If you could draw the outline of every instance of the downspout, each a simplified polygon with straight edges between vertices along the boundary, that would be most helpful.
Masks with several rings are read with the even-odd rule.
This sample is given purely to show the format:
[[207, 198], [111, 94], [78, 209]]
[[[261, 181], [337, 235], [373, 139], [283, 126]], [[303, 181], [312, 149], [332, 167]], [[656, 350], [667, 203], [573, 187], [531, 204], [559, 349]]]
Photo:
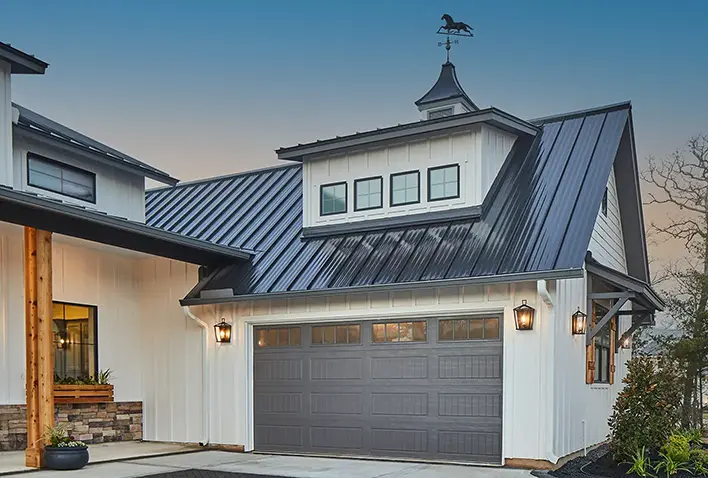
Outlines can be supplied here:
[[209, 336], [207, 323], [194, 315], [191, 311], [189, 306], [183, 306], [182, 309], [185, 316], [186, 317], [196, 322], [202, 328], [203, 348], [202, 364], [203, 363], [202, 379], [203, 423], [203, 439], [199, 444], [206, 447], [209, 443], [209, 415], [208, 410], [209, 406], [209, 378], [208, 355]]
[[[555, 329], [556, 323], [550, 325], [550, 342], [546, 348], [546, 353], [551, 356], [547, 358], [547, 362], [552, 367], [551, 372], [546, 378], [546, 396], [545, 402], [550, 403], [554, 395], [554, 386], [555, 370], [554, 353]], [[557, 463], [559, 459], [553, 452], [553, 436], [554, 432], [553, 407], [547, 408], [546, 426], [547, 452], [546, 450], [547, 459], [552, 463]], [[546, 280], [537, 280], [537, 293], [541, 299], [552, 312], [555, 318], [555, 305], [548, 289]]]

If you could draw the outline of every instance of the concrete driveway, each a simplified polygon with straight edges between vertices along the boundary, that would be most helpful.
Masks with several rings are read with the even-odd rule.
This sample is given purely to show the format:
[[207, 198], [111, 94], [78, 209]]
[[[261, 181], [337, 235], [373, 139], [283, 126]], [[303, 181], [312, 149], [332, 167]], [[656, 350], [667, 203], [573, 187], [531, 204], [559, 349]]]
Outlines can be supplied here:
[[216, 451], [206, 451], [194, 453], [148, 458], [90, 465], [82, 470], [68, 472], [40, 471], [5, 476], [32, 478], [103, 478], [127, 478], [159, 475], [155, 478], [161, 478], [167, 474], [187, 470], [204, 470], [209, 472], [201, 474], [196, 471], [185, 476], [212, 478], [237, 478], [230, 473], [240, 473], [281, 477], [316, 478], [350, 477], [355, 478], [373, 478], [377, 477], [396, 478], [402, 477], [413, 478], [454, 478], [531, 477], [529, 471], [498, 468], [492, 468], [451, 465], [441, 465], [327, 458], [301, 457], [232, 453]]

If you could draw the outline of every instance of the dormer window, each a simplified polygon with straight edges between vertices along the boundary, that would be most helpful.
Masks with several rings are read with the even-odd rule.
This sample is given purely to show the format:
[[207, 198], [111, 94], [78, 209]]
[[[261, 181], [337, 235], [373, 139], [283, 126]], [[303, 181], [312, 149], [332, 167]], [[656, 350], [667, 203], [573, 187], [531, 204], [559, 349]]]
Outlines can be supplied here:
[[453, 165], [443, 166], [428, 169], [428, 200], [433, 201], [456, 198], [460, 197], [459, 172], [459, 165]]
[[420, 202], [420, 171], [411, 171], [391, 175], [391, 206], [397, 206], [416, 203]]
[[28, 154], [27, 161], [27, 181], [28, 185], [91, 203], [96, 203], [96, 177], [94, 173], [43, 157], [33, 154]]
[[345, 213], [347, 212], [347, 182], [340, 182], [338, 183], [327, 184], [321, 186], [320, 201], [320, 213], [322, 216]]
[[359, 179], [354, 182], [354, 210], [358, 211], [381, 208], [382, 206], [382, 188], [383, 178], [379, 175], [378, 177]]

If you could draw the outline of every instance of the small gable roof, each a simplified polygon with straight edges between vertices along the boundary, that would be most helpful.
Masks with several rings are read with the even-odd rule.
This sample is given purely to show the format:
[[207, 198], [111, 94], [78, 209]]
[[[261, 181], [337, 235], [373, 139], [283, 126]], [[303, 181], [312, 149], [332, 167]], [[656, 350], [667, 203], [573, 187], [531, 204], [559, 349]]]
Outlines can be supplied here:
[[20, 134], [24, 133], [30, 135], [32, 139], [40, 141], [50, 141], [55, 146], [70, 148], [74, 151], [89, 154], [96, 160], [127, 171], [147, 177], [165, 184], [174, 185], [179, 181], [167, 173], [151, 166], [52, 120], [18, 104], [14, 103], [11, 105], [19, 111], [19, 118], [15, 126]]
[[183, 300], [184, 304], [208, 303], [260, 296], [326, 293], [398, 287], [435, 286], [467, 283], [581, 276], [590, 237], [608, 178], [621, 142], [628, 129], [631, 105], [622, 104], [538, 120], [541, 132], [534, 137], [519, 137], [488, 194], [478, 218], [455, 220], [306, 239], [302, 237], [302, 165], [273, 168], [149, 191], [146, 200], [147, 224], [192, 237], [253, 252], [252, 262], [217, 269]]

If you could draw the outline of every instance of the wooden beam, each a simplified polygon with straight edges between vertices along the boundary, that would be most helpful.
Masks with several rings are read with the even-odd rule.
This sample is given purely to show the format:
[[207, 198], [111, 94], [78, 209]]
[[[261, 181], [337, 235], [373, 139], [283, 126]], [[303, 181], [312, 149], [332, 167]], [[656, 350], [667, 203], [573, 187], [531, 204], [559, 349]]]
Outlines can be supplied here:
[[45, 443], [44, 437], [47, 428], [54, 426], [54, 405], [53, 392], [54, 358], [52, 323], [53, 315], [52, 292], [52, 233], [25, 227], [24, 232], [25, 294], [26, 360], [27, 442], [27, 447], [25, 455], [25, 462], [27, 467], [42, 467], [42, 453]]
[[631, 298], [629, 299], [635, 298], [637, 294], [633, 292], [621, 291], [615, 292], [594, 292], [589, 294], [589, 298], [595, 300], [610, 299]]
[[586, 336], [586, 345], [591, 345], [593, 339], [605, 325], [610, 322], [610, 321], [624, 304], [629, 300], [629, 296], [623, 296], [617, 300], [617, 301], [605, 315], [595, 326], [589, 327]]
[[27, 417], [27, 446], [25, 456], [25, 464], [29, 467], [41, 467], [41, 431], [39, 423], [39, 405], [38, 401], [39, 393], [37, 333], [37, 301], [36, 276], [37, 272], [36, 257], [36, 228], [24, 227], [24, 268], [25, 290], [25, 322], [26, 344], [26, 395]]
[[46, 429], [54, 427], [54, 350], [52, 324], [53, 320], [52, 281], [52, 232], [37, 230], [37, 306], [38, 328], [38, 366], [39, 388], [39, 423], [42, 434], [46, 433]]

